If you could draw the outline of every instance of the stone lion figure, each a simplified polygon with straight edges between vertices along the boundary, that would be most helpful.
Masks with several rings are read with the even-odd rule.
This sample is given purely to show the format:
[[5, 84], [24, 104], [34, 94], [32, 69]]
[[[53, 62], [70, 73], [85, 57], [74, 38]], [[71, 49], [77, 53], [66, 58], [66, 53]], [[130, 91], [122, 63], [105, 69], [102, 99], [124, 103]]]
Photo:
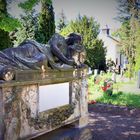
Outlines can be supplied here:
[[13, 79], [14, 77], [14, 71], [17, 70], [26, 70], [31, 69], [35, 70], [48, 69], [52, 69], [63, 70], [73, 68], [77, 68], [82, 67], [85, 59], [85, 50], [83, 46], [81, 45], [82, 39], [82, 38], [79, 34], [73, 33], [70, 34], [65, 38], [56, 32], [49, 41], [47, 45], [39, 43], [34, 40], [27, 40], [21, 43], [18, 47], [12, 48], [8, 48], [2, 51], [0, 51], [0, 79], [3, 80], [9, 81]]

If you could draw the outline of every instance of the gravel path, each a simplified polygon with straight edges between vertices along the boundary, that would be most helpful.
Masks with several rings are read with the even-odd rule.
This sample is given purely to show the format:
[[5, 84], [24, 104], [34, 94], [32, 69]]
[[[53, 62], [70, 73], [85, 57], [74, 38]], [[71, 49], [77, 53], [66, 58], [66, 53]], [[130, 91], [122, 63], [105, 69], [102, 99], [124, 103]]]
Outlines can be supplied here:
[[128, 93], [140, 94], [140, 88], [137, 88], [137, 84], [136, 83], [134, 84], [126, 84], [119, 88], [119, 91], [122, 91]]
[[67, 126], [63, 127], [32, 140], [140, 140], [140, 110], [133, 108], [129, 108], [116, 106], [101, 104], [97, 104], [95, 105], [89, 105], [89, 125], [85, 128], [80, 129]]
[[[96, 105], [96, 110], [95, 108], [91, 106], [89, 110], [90, 116], [89, 125], [91, 129], [93, 136], [93, 140], [140, 140], [140, 118], [137, 114], [135, 117], [135, 113], [137, 112], [131, 112], [131, 110], [127, 111], [127, 113], [125, 112], [123, 107], [122, 110], [117, 113], [116, 107], [114, 110], [109, 109], [111, 110], [105, 111], [105, 110], [102, 112], [99, 105], [99, 110], [97, 106]], [[106, 109], [105, 107], [104, 109]]]
[[123, 91], [121, 92], [129, 93], [140, 94], [140, 88], [138, 88], [138, 84], [136, 78], [135, 80], [133, 79], [132, 78], [133, 84], [131, 83], [132, 84], [128, 83], [131, 82], [128, 78], [123, 78], [123, 81], [122, 79], [119, 74], [118, 76], [117, 74], [117, 80], [115, 81], [120, 82], [126, 83], [124, 84], [119, 87], [118, 86], [118, 91]]

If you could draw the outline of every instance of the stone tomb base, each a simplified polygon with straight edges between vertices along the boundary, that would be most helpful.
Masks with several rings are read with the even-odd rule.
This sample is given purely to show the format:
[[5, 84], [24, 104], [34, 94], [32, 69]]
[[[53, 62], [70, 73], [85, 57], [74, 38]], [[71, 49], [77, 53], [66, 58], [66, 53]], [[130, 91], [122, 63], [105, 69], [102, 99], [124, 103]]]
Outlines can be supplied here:
[[87, 68], [82, 69], [76, 69], [64, 71], [51, 70], [47, 72], [43, 73], [39, 71], [20, 71], [16, 72], [15, 80], [8, 82], [2, 82], [0, 85], [0, 119], [1, 117], [0, 124], [0, 140], [9, 140], [26, 139], [30, 139], [51, 131], [62, 126], [69, 124], [73, 124], [77, 127], [83, 127], [87, 125], [88, 121], [87, 96]]

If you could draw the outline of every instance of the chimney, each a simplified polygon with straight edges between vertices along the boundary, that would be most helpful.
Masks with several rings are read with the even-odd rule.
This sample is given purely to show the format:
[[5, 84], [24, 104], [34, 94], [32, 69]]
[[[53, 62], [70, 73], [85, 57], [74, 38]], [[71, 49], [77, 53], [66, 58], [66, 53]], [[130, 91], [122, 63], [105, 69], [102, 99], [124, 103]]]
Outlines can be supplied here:
[[107, 28], [102, 29], [103, 34], [106, 34], [108, 37], [110, 34], [110, 27], [109, 29], [107, 24], [106, 27]]

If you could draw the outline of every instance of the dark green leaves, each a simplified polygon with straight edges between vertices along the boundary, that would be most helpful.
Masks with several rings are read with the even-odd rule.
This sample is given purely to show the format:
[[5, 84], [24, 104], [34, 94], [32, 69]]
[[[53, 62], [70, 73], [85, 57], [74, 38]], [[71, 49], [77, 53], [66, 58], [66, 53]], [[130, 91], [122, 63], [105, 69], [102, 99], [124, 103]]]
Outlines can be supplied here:
[[18, 6], [25, 10], [26, 11], [31, 11], [33, 7], [37, 4], [38, 1], [39, 3], [39, 0], [28, 0], [24, 2], [19, 4]]

